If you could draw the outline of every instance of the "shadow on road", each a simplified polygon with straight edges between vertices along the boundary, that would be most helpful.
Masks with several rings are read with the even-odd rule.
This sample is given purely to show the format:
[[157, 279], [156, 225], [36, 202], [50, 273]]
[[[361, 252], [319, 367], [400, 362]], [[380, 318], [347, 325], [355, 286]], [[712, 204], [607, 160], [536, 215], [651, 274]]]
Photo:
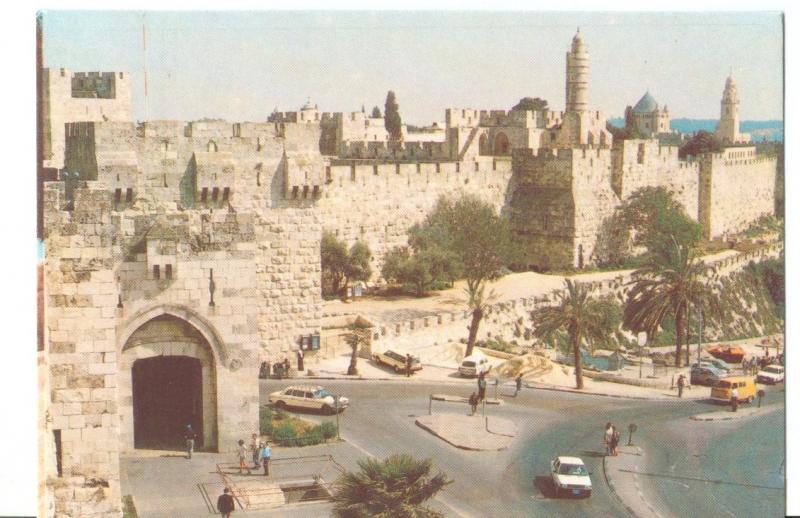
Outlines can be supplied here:
[[556, 498], [555, 492], [555, 488], [552, 481], [551, 477], [547, 476], [535, 476], [533, 483], [534, 487], [539, 490], [542, 495], [547, 498]]
[[605, 453], [601, 452], [593, 451], [581, 451], [580, 456], [584, 457], [597, 458], [601, 458], [605, 457]]

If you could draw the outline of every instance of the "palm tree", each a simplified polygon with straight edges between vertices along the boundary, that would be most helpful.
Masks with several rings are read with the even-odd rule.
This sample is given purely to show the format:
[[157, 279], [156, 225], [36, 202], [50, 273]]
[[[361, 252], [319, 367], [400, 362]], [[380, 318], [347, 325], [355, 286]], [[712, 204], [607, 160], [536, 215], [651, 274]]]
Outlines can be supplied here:
[[340, 518], [366, 518], [370, 517], [389, 518], [443, 518], [444, 514], [430, 509], [422, 504], [451, 482], [444, 473], [440, 472], [434, 476], [430, 475], [432, 464], [431, 459], [417, 460], [407, 454], [394, 454], [382, 461], [374, 458], [365, 459], [358, 462], [361, 471], [344, 473], [335, 483], [333, 498], [335, 504], [333, 515]]
[[614, 332], [611, 315], [614, 311], [614, 306], [610, 301], [593, 299], [590, 295], [589, 287], [566, 278], [566, 290], [557, 293], [558, 305], [539, 308], [532, 313], [535, 329], [534, 334], [541, 339], [550, 341], [561, 329], [567, 331], [575, 360], [575, 366], [576, 388], [583, 389], [582, 367], [580, 347], [584, 339], [590, 343], [604, 341]]
[[372, 324], [364, 319], [360, 315], [349, 327], [351, 331], [344, 339], [347, 344], [351, 347], [351, 354], [350, 363], [348, 367], [347, 375], [358, 375], [357, 364], [358, 353], [360, 346], [371, 344], [371, 332]]
[[694, 258], [688, 246], [680, 244], [673, 238], [671, 245], [658, 252], [651, 255], [647, 264], [633, 273], [631, 284], [634, 286], [629, 290], [623, 316], [623, 325], [635, 332], [646, 332], [650, 337], [656, 333], [668, 313], [674, 315], [676, 332], [676, 350], [675, 367], [681, 367], [681, 351], [686, 335], [686, 315], [691, 304], [706, 305], [714, 305], [709, 288], [703, 281], [711, 267]]

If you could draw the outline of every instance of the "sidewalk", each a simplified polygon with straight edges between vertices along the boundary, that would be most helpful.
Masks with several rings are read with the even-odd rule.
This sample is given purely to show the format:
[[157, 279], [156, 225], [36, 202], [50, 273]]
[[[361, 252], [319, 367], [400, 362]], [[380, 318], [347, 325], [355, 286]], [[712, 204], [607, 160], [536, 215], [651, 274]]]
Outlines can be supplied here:
[[741, 419], [753, 416], [755, 414], [761, 414], [768, 413], [773, 411], [780, 410], [782, 405], [774, 405], [764, 406], [759, 408], [755, 405], [748, 407], [740, 407], [737, 412], [733, 412], [729, 409], [689, 416], [691, 420], [700, 421], [717, 421]]
[[661, 518], [661, 516], [646, 499], [641, 487], [637, 473], [644, 464], [644, 452], [639, 446], [619, 445], [619, 456], [605, 456], [603, 464], [606, 481], [612, 492], [621, 502], [632, 515], [638, 518]]
[[506, 449], [517, 434], [517, 426], [511, 421], [493, 416], [482, 416], [479, 411], [474, 415], [455, 413], [443, 413], [418, 417], [415, 422], [420, 427], [456, 447], [462, 449], [480, 451], [494, 451]]

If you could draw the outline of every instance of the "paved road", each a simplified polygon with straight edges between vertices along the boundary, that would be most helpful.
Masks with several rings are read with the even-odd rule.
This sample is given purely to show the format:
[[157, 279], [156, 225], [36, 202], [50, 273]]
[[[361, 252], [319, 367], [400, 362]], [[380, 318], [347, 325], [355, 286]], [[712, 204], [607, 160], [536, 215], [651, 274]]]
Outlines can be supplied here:
[[[732, 421], [727, 425], [732, 437], [724, 437], [726, 428], [713, 423], [701, 423], [689, 420], [687, 416], [709, 411], [708, 403], [686, 401], [646, 402], [528, 389], [502, 407], [487, 407], [488, 411], [518, 423], [521, 434], [509, 450], [498, 452], [468, 452], [455, 448], [416, 427], [413, 417], [428, 412], [428, 394], [434, 392], [468, 395], [471, 387], [402, 383], [326, 381], [325, 385], [350, 397], [352, 405], [341, 417], [342, 434], [348, 443], [336, 445], [335, 458], [349, 469], [355, 468], [357, 460], [369, 454], [382, 458], [392, 453], [410, 452], [417, 456], [435, 458], [435, 467], [448, 473], [455, 481], [443, 491], [434, 506], [452, 516], [627, 516], [627, 512], [605, 485], [602, 469], [602, 427], [608, 420], [624, 429], [633, 421], [640, 427], [633, 440], [653, 452], [646, 468], [651, 473], [668, 473], [676, 450], [696, 451], [680, 443], [681, 437], [697, 437], [692, 431], [705, 424], [708, 437], [723, 436], [725, 440], [747, 441], [755, 432]], [[557, 454], [574, 454], [582, 457], [593, 475], [595, 491], [590, 501], [553, 499], [548, 478], [549, 460]], [[675, 493], [675, 479], [652, 476], [646, 481], [654, 506], [665, 514], [686, 515], [684, 503], [701, 501], [704, 490], [691, 485], [691, 500]], [[725, 461], [730, 458], [712, 449], [707, 452], [702, 469], [695, 469], [692, 476], [734, 480]], [[750, 510], [763, 504], [771, 509], [782, 505], [783, 491], [761, 490], [746, 503], [736, 504]], [[768, 463], [776, 455], [783, 455], [783, 442], [764, 446], [773, 453], [757, 455]], [[454, 404], [434, 402], [434, 411], [466, 411], [463, 407]], [[263, 402], [269, 392], [288, 383], [265, 381], [261, 385]], [[700, 516], [728, 516], [712, 507], [704, 506]], [[772, 404], [782, 399], [782, 394], [768, 394], [766, 404]], [[758, 466], [742, 458], [743, 471]], [[763, 425], [771, 431], [775, 424], [770, 421]], [[669, 441], [664, 441], [666, 429], [670, 429]], [[713, 484], [716, 489], [735, 486]], [[317, 420], [331, 419], [313, 416]]]

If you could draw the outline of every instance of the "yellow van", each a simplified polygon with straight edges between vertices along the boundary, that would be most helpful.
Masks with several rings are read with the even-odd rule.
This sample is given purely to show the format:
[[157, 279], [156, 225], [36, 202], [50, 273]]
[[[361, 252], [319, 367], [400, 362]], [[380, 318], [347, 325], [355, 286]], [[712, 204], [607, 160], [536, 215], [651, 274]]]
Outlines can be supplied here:
[[755, 399], [757, 392], [755, 381], [752, 377], [740, 376], [735, 377], [727, 377], [720, 380], [711, 390], [711, 399], [715, 401], [728, 403], [731, 399], [732, 389], [737, 388], [737, 401], [750, 403]]

